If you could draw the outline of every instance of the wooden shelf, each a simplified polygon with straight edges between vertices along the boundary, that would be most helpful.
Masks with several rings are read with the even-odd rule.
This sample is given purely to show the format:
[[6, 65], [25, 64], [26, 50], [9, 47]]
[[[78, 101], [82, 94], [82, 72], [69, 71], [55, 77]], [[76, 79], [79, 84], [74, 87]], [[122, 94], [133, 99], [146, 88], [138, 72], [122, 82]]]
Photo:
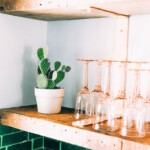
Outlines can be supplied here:
[[112, 12], [113, 12], [124, 15], [139, 15], [150, 14], [150, 0], [100, 0], [96, 2], [95, 1], [95, 5], [94, 2], [92, 6], [96, 7], [94, 8], [99, 8], [101, 11], [101, 9], [106, 10]]
[[[115, 13], [111, 13], [107, 11], [99, 10], [94, 9], [89, 7], [91, 5], [83, 5], [80, 7], [76, 4], [69, 3], [69, 1], [65, 0], [60, 3], [60, 1], [54, 0], [11, 0], [0, 0], [0, 7], [1, 13], [24, 17], [35, 19], [48, 21], [55, 20], [63, 20], [76, 19], [95, 18], [112, 16], [116, 16], [116, 14]], [[71, 1], [74, 2], [76, 1]]]
[[53, 20], [58, 20], [79, 19], [90, 18], [109, 17], [121, 15], [125, 16], [136, 15], [150, 14], [150, 0], [98, 0], [100, 1], [95, 0], [91, 1], [91, 0], [82, 1], [76, 0], [72, 1], [68, 0], [61, 0], [63, 1], [55, 0], [5, 0], [0, 0], [0, 11], [3, 13], [12, 15], [25, 17], [35, 19], [50, 21]]
[[122, 137], [119, 135], [119, 131], [108, 133], [107, 134], [94, 131], [91, 126], [88, 126], [81, 129], [82, 128], [77, 128], [72, 126], [72, 121], [74, 121], [73, 113], [73, 109], [69, 109], [63, 108], [61, 113], [59, 114], [49, 115], [39, 114], [35, 106], [31, 106], [27, 107], [13, 108], [0, 110], [1, 122], [1, 124], [12, 127], [22, 130], [30, 132], [44, 136], [58, 140], [85, 147], [91, 149], [95, 150], [99, 149], [108, 150], [138, 150], [146, 150], [150, 149], [150, 137], [140, 138], [126, 138]]
[[47, 21], [65, 20], [84, 19], [95, 18], [97, 18], [105, 17], [109, 16], [109, 14], [101, 11], [102, 12], [98, 11], [97, 11], [93, 9], [92, 10], [91, 12], [87, 12], [86, 10], [80, 10], [82, 11], [78, 10], [66, 9], [60, 9], [56, 8], [58, 9], [50, 9], [36, 10], [20, 11], [12, 11], [14, 12], [8, 11], [3, 11], [2, 13], [11, 15], [23, 17], [28, 18]]

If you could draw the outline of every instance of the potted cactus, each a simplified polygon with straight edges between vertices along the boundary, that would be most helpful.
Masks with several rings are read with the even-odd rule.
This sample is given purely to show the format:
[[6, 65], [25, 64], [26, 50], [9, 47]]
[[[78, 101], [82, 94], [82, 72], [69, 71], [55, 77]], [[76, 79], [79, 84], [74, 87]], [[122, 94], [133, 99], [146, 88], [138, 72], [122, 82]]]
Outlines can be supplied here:
[[39, 63], [37, 71], [38, 74], [37, 79], [37, 86], [35, 89], [35, 93], [37, 104], [39, 114], [40, 113], [51, 114], [55, 113], [59, 113], [61, 110], [62, 101], [64, 96], [64, 89], [58, 87], [58, 84], [64, 79], [65, 75], [65, 73], [69, 72], [71, 69], [71, 67], [69, 66], [62, 65], [62, 68], [61, 66], [61, 62], [57, 61], [54, 64], [54, 69], [51, 68], [49, 59], [47, 58], [48, 50], [47, 48], [39, 48], [37, 51], [37, 55], [39, 59], [40, 62]]

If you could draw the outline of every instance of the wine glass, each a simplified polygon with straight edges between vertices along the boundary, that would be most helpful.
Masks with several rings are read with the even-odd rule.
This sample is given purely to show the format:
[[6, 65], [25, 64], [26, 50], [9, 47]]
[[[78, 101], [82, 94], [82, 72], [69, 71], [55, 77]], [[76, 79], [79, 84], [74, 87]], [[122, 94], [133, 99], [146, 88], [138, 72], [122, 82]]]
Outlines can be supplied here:
[[104, 62], [106, 66], [106, 76], [105, 80], [106, 79], [104, 83], [103, 95], [102, 96], [98, 101], [96, 107], [96, 113], [95, 118], [96, 116], [96, 120], [93, 124], [93, 128], [96, 130], [102, 131], [104, 132], [108, 132], [115, 131], [119, 128], [118, 127], [116, 124], [115, 118], [116, 116], [115, 112], [115, 107], [114, 107], [115, 105], [113, 100], [111, 99], [110, 94], [110, 77], [111, 67], [111, 63], [112, 61], [107, 60], [103, 60], [103, 64]]
[[117, 63], [119, 62], [119, 66], [121, 74], [120, 74], [121, 76], [120, 85], [117, 97], [114, 98], [116, 108], [118, 116], [122, 116], [123, 114], [124, 103], [126, 103], [126, 84], [127, 68], [127, 63], [126, 61], [118, 61]]
[[90, 93], [88, 87], [88, 65], [90, 61], [91, 61], [93, 60], [79, 59], [77, 60], [83, 62], [84, 66], [83, 75], [82, 87], [80, 91], [77, 96], [76, 100], [75, 111], [74, 115], [75, 119], [79, 120], [80, 119], [84, 119], [91, 115], [92, 113], [91, 107], [90, 104], [91, 104], [90, 101]]
[[95, 88], [94, 89], [91, 93], [91, 99], [92, 111], [92, 115], [95, 115], [96, 111], [95, 113], [96, 107], [96, 105], [99, 99], [102, 97], [103, 93], [101, 86], [101, 67], [102, 61], [100, 60], [95, 60], [96, 64], [97, 62], [96, 78]]
[[131, 137], [143, 137], [145, 136], [144, 129], [144, 111], [145, 113], [144, 104], [144, 99], [141, 95], [140, 90], [140, 71], [143, 71], [139, 69], [130, 69], [130, 72], [131, 70], [133, 75], [134, 81], [134, 82], [132, 90], [131, 96], [128, 97], [128, 103], [124, 106], [123, 121], [122, 127], [120, 133], [122, 136]]

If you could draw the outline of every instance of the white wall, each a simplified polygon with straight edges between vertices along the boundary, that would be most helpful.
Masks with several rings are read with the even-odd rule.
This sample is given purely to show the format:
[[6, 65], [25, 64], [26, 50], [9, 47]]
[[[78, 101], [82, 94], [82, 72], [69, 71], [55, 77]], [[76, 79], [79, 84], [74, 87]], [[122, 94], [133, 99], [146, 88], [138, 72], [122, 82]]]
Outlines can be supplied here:
[[130, 24], [129, 41], [129, 45], [128, 58], [129, 60], [142, 61], [150, 61], [150, 15], [142, 15], [140, 16], [132, 16], [130, 20]]
[[27, 19], [11, 16], [0, 14], [0, 108], [12, 107], [17, 106], [33, 104], [35, 103], [34, 92], [34, 88], [36, 85], [36, 66], [37, 68], [36, 61], [36, 51], [38, 47], [45, 45], [46, 41], [47, 28], [47, 24], [46, 22], [38, 21]]
[[[52, 62], [56, 61], [54, 60], [59, 60], [66, 65], [70, 65], [72, 68], [71, 72], [66, 75], [65, 80], [59, 85], [63, 87], [65, 87], [65, 96], [63, 102], [63, 106], [70, 107], [74, 107], [76, 96], [79, 91], [81, 87], [82, 77], [83, 65], [81, 62], [77, 62], [76, 59], [79, 58], [94, 58], [109, 59], [113, 59], [114, 55], [115, 38], [115, 19], [112, 19], [105, 18], [101, 19], [89, 19], [83, 20], [63, 21], [49, 22], [48, 25], [48, 30], [47, 34], [48, 44], [50, 50], [49, 57], [50, 57]], [[95, 65], [91, 64], [89, 68], [89, 83], [90, 91], [93, 87], [95, 82], [95, 77], [96, 73], [95, 68], [96, 70]]]

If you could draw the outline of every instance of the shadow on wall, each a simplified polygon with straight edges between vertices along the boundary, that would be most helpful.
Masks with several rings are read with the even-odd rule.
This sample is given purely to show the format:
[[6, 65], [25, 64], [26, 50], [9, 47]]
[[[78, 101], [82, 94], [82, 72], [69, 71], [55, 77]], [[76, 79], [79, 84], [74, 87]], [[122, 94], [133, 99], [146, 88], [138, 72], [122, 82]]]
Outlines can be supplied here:
[[22, 58], [23, 68], [22, 87], [22, 105], [24, 105], [35, 104], [34, 89], [36, 86], [36, 66], [35, 62], [32, 58], [31, 55], [32, 57], [32, 49], [29, 47], [25, 47], [24, 50], [23, 56]]

